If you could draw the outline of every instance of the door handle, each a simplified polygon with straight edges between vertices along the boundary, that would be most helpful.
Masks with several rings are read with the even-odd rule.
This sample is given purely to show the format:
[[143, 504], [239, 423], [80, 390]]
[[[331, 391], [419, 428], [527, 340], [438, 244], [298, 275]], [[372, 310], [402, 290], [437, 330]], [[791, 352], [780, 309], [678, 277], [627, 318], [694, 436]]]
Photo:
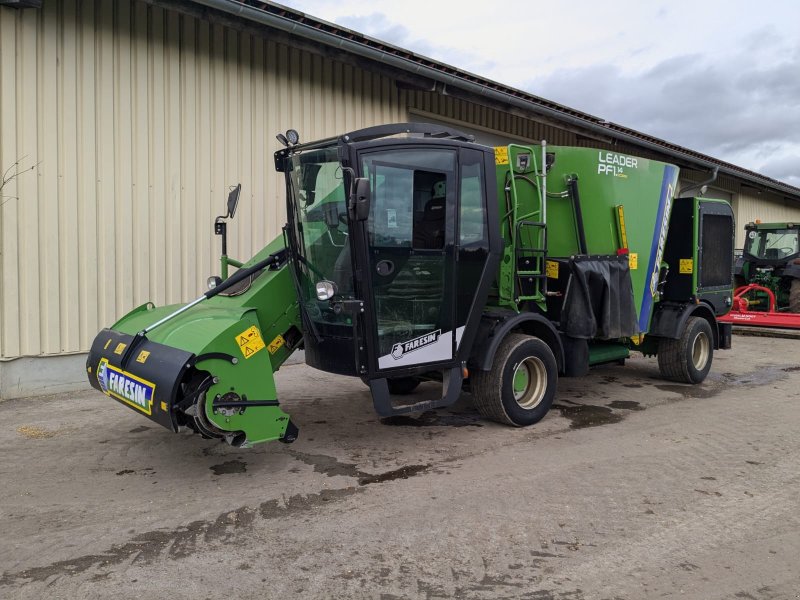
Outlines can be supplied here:
[[393, 262], [388, 260], [380, 260], [375, 266], [376, 272], [381, 276], [387, 276], [392, 274], [395, 270], [395, 266]]

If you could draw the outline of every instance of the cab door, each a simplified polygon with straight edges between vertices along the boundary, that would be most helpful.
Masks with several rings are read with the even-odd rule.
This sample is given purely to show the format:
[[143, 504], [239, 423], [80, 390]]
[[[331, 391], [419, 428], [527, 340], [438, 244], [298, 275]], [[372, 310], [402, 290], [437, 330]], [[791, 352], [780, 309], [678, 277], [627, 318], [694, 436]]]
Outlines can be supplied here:
[[438, 370], [454, 364], [456, 343], [454, 290], [455, 280], [454, 226], [455, 222], [457, 148], [410, 146], [400, 149], [396, 147], [363, 151], [358, 156], [360, 174], [370, 182], [370, 216], [357, 230], [356, 268], [362, 268], [362, 296], [368, 304], [361, 334], [369, 339], [367, 357], [369, 378], [384, 377], [424, 365]]

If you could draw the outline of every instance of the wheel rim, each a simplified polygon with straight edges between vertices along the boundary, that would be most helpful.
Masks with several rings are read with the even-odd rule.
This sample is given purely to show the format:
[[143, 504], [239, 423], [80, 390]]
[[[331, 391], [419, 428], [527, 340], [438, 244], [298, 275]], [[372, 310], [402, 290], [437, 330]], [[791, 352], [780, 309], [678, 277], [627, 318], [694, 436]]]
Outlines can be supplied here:
[[539, 405], [544, 398], [547, 386], [547, 372], [544, 364], [539, 358], [533, 357], [528, 357], [519, 363], [515, 368], [513, 376], [513, 388], [514, 398], [518, 405], [525, 409], [531, 409]]
[[706, 333], [700, 332], [694, 339], [692, 346], [692, 362], [695, 369], [702, 371], [705, 367], [707, 365], [710, 354], [710, 341]]

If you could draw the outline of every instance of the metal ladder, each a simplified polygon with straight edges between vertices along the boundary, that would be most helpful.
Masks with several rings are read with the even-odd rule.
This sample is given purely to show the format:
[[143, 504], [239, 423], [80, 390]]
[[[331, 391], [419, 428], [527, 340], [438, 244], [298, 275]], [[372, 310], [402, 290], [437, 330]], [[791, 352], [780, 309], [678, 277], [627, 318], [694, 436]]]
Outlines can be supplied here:
[[[512, 208], [512, 217], [514, 225], [512, 242], [514, 251], [515, 302], [531, 301], [544, 302], [547, 291], [546, 259], [547, 255], [546, 184], [546, 143], [543, 139], [541, 146], [541, 165], [538, 169], [532, 148], [513, 144], [508, 146], [509, 163], [511, 178], [509, 184]], [[534, 207], [524, 212], [518, 188], [519, 181], [534, 187], [535, 191], [531, 198], [538, 200]], [[530, 155], [535, 181], [526, 176], [527, 165], [519, 166], [519, 156]]]

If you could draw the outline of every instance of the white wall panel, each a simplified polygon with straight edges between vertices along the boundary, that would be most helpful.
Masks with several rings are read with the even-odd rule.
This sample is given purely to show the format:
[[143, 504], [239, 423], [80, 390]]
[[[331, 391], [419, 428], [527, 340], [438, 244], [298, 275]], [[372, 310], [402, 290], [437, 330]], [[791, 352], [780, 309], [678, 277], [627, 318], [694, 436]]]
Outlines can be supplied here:
[[148, 299], [160, 304], [189, 300], [199, 294], [208, 275], [217, 271], [218, 239], [212, 236], [212, 218], [222, 211], [228, 186], [242, 182], [243, 192], [238, 215], [230, 230], [230, 254], [247, 259], [278, 233], [284, 221], [283, 180], [274, 171], [272, 154], [279, 146], [274, 134], [294, 126], [305, 140], [334, 135], [346, 130], [405, 119], [405, 105], [392, 80], [258, 36], [236, 31], [133, 0], [106, 1], [48, 0], [42, 10], [0, 8], [0, 166], [4, 170], [20, 157], [22, 168], [37, 164], [5, 187], [0, 211], [0, 359], [85, 351], [99, 329]]
[[737, 221], [736, 248], [742, 248], [744, 244], [744, 224], [758, 220], [765, 223], [774, 222], [800, 222], [800, 207], [796, 202], [785, 200], [778, 196], [766, 193], [758, 194], [753, 188], [743, 187], [741, 191], [734, 201], [735, 212]]

